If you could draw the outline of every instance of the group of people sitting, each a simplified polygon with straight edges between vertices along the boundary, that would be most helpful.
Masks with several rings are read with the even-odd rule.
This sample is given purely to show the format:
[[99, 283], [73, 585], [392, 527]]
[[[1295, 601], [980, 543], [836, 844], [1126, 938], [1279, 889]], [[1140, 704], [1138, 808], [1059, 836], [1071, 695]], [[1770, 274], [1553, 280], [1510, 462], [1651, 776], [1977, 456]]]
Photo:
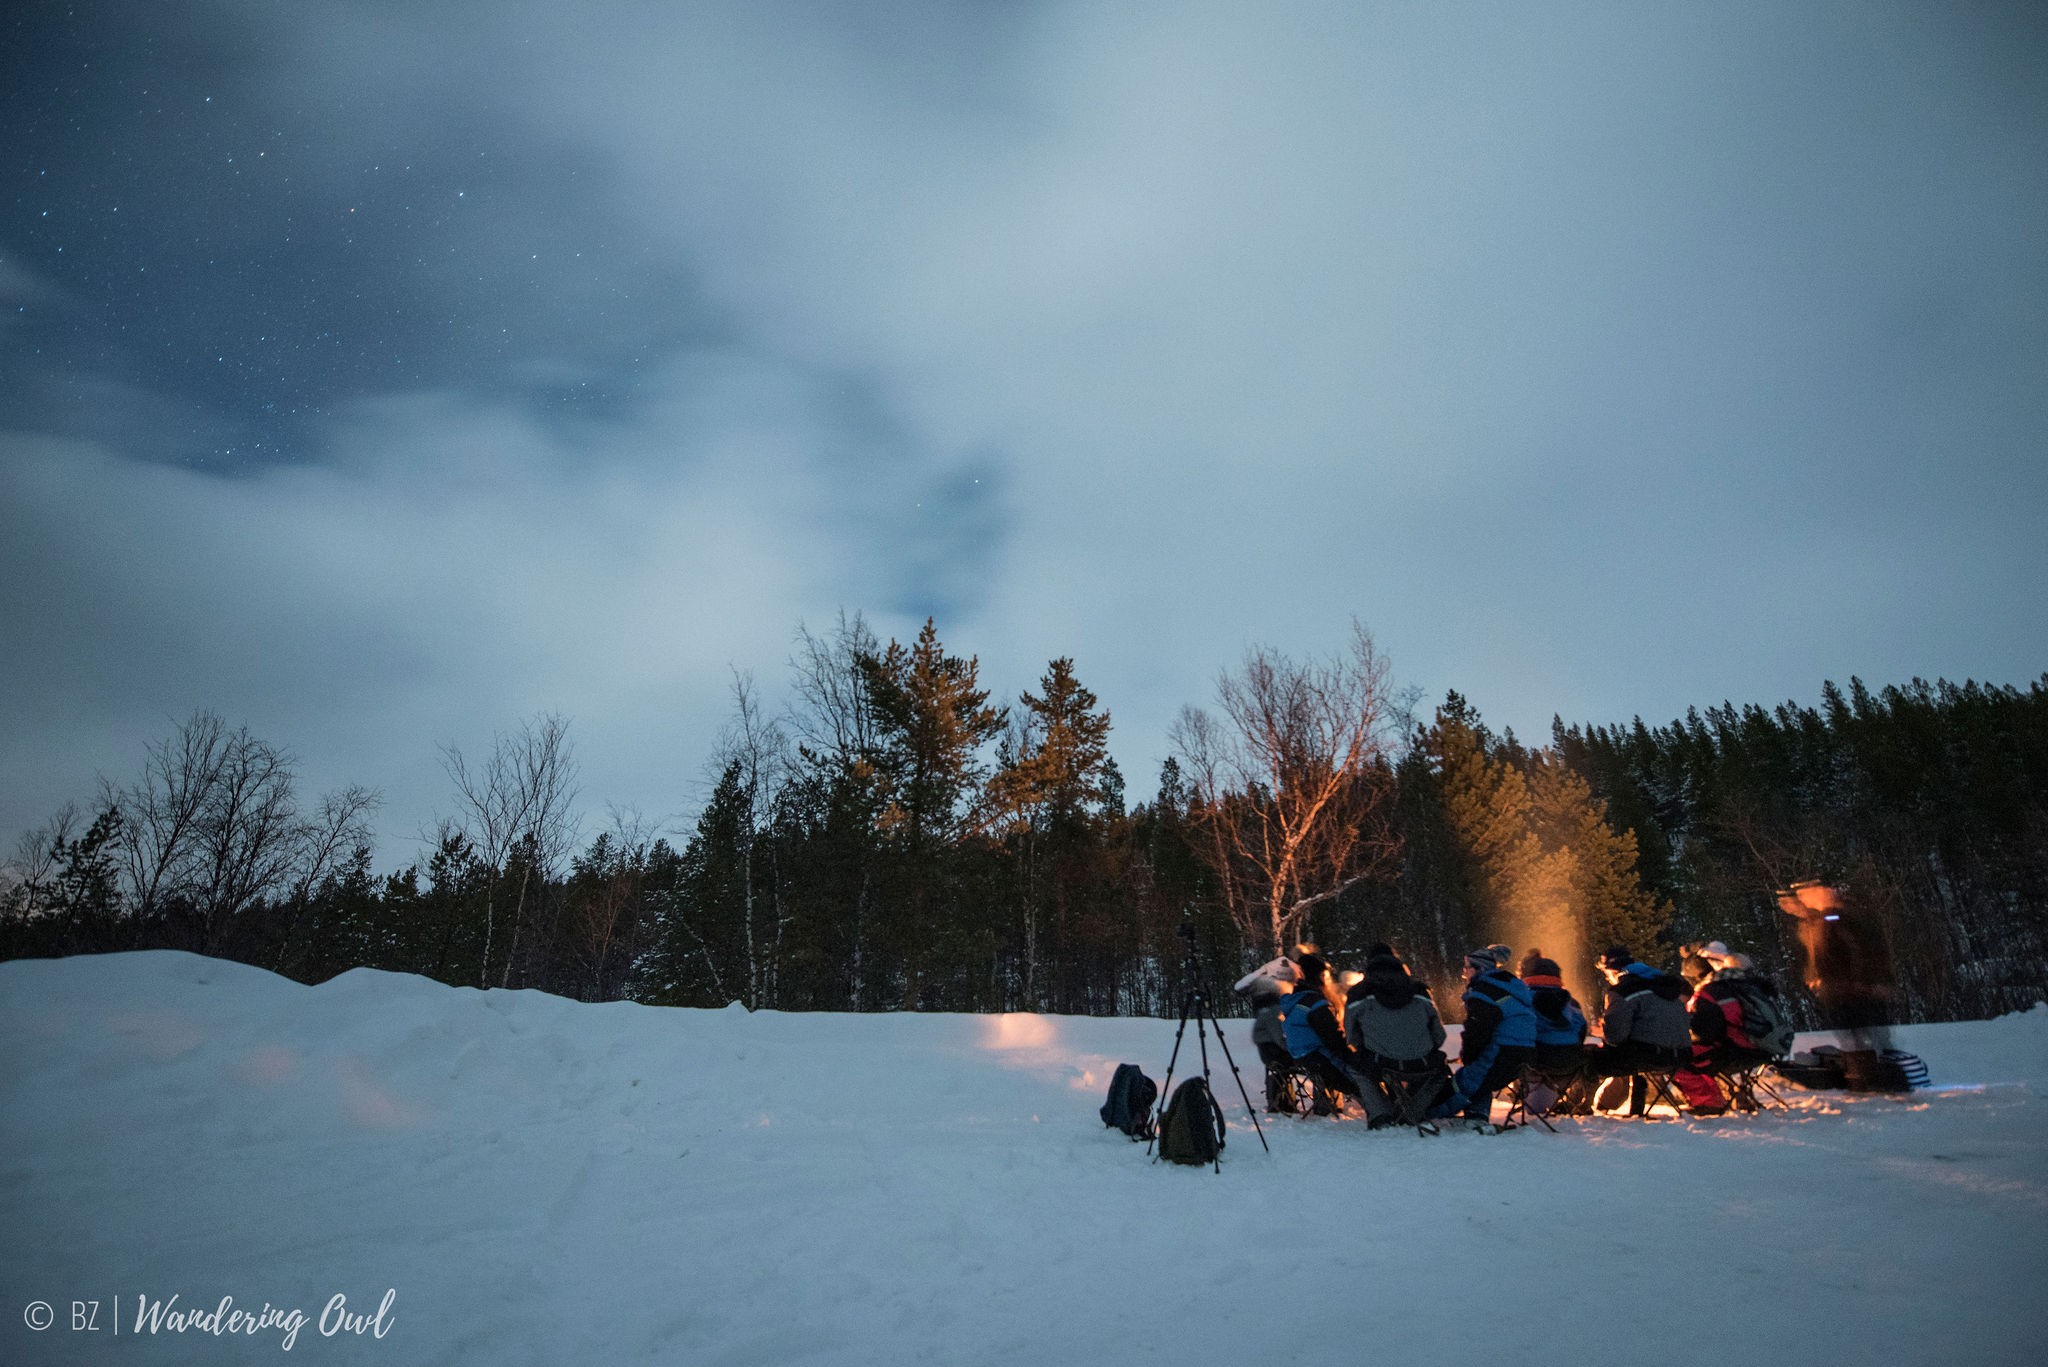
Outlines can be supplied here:
[[1455, 1071], [1444, 1054], [1447, 1033], [1430, 991], [1385, 943], [1369, 948], [1364, 971], [1338, 975], [1312, 945], [1262, 967], [1238, 984], [1254, 1005], [1253, 1041], [1268, 1068], [1268, 1110], [1289, 1078], [1305, 1076], [1324, 1100], [1345, 1096], [1357, 1101], [1372, 1128], [1456, 1118], [1489, 1124], [1495, 1094], [1511, 1086], [1535, 1114], [1591, 1114], [1597, 1107], [1643, 1113], [1652, 1078], [1668, 1078], [1690, 1112], [1717, 1115], [1741, 1096], [1723, 1080], [1740, 1077], [1787, 1051], [1791, 1035], [1775, 989], [1745, 956], [1717, 942], [1686, 948], [1681, 977], [1649, 966], [1619, 944], [1608, 949], [1597, 964], [1606, 984], [1595, 1044], [1586, 1011], [1565, 986], [1559, 964], [1533, 948], [1510, 970], [1510, 947], [1495, 944], [1463, 956], [1463, 1029]]

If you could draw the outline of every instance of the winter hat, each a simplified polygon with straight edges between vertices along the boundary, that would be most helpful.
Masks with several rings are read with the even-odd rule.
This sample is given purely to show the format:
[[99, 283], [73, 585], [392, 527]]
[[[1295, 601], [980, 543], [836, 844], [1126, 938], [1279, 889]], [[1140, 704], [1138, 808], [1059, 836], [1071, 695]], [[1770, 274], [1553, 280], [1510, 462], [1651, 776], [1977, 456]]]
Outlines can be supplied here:
[[1399, 977], [1407, 975], [1407, 969], [1400, 959], [1390, 952], [1374, 954], [1367, 959], [1366, 968], [1368, 977]]
[[1715, 941], [1702, 947], [1700, 954], [1716, 971], [1731, 968], [1749, 968], [1751, 963], [1748, 956], [1731, 951], [1723, 942]]
[[1608, 947], [1599, 962], [1601, 966], [1616, 971], [1625, 971], [1634, 960], [1633, 954], [1624, 946], [1618, 944]]
[[1297, 966], [1284, 955], [1269, 961], [1247, 974], [1234, 985], [1235, 990], [1241, 992], [1252, 992], [1261, 979], [1281, 984], [1291, 984], [1298, 979], [1299, 971]]
[[1464, 956], [1464, 962], [1480, 973], [1492, 971], [1500, 967], [1500, 962], [1495, 958], [1491, 947], [1484, 949], [1474, 950]]
[[1496, 966], [1505, 968], [1513, 957], [1513, 951], [1509, 946], [1502, 944], [1488, 945], [1485, 952], [1491, 956]]
[[1324, 979], [1330, 970], [1328, 963], [1318, 954], [1310, 952], [1300, 954], [1296, 960], [1301, 982], [1309, 987], [1318, 989], [1322, 987]]
[[1366, 948], [1365, 955], [1368, 961], [1376, 958], [1385, 957], [1392, 958], [1397, 957], [1391, 946], [1384, 942], [1376, 942]]

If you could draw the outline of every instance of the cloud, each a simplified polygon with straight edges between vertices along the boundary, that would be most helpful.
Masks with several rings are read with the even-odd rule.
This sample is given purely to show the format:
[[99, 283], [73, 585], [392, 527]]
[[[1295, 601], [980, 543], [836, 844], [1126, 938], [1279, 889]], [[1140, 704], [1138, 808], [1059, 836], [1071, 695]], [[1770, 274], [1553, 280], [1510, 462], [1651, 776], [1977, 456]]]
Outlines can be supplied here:
[[[491, 733], [544, 708], [569, 713], [592, 797], [670, 813], [688, 804], [727, 701], [731, 666], [777, 672], [800, 616], [822, 621], [844, 603], [886, 605], [940, 592], [980, 554], [945, 550], [959, 519], [1000, 517], [998, 494], [963, 494], [973, 475], [854, 447], [828, 416], [846, 400], [773, 363], [726, 354], [681, 358], [653, 381], [642, 421], [567, 432], [512, 405], [435, 392], [359, 402], [334, 424], [326, 460], [228, 479], [167, 465], [138, 465], [100, 447], [16, 438], [0, 441], [0, 470], [13, 494], [0, 521], [0, 566], [11, 637], [29, 645], [0, 659], [0, 685], [26, 725], [9, 743], [9, 824], [27, 826], [63, 800], [87, 796], [94, 769], [124, 778], [148, 743], [196, 708], [211, 707], [300, 752], [314, 787], [358, 781], [387, 789], [386, 839], [402, 844], [446, 805], [435, 746], [484, 747]], [[972, 505], [931, 532], [915, 514], [921, 498]], [[908, 583], [877, 543], [936, 570]]]
[[[280, 160], [231, 222], [200, 196], [166, 197], [186, 238], [255, 262], [235, 294], [198, 271], [136, 325], [150, 337], [40, 363], [74, 399], [15, 408], [6, 568], [26, 576], [6, 618], [47, 646], [4, 676], [40, 720], [36, 764], [124, 747], [192, 705], [253, 709], [286, 741], [431, 807], [433, 747], [556, 706], [575, 716], [593, 795], [672, 810], [715, 729], [728, 660], [776, 681], [793, 623], [863, 606], [900, 634], [926, 614], [1008, 694], [1065, 654], [1111, 709], [1134, 793], [1148, 789], [1168, 719], [1252, 640], [1318, 651], [1363, 616], [1409, 681], [1462, 691], [1526, 735], [1567, 719], [1664, 718], [1694, 703], [1815, 695], [1824, 676], [2030, 678], [2042, 667], [2048, 329], [2048, 109], [2028, 62], [2039, 26], [1963, 11], [1538, 13], [1492, 9], [872, 5], [664, 6], [621, 0], [595, 5], [218, 5], [183, 23], [184, 44], [221, 52], [219, 126], [194, 124], [192, 164], [269, 137]], [[305, 406], [285, 429], [295, 464], [258, 460], [228, 480], [133, 465], [196, 402], [190, 447], [272, 429], [240, 408], [267, 393]], [[217, 371], [107, 361], [218, 344]], [[241, 335], [255, 316], [285, 319], [282, 369]]]

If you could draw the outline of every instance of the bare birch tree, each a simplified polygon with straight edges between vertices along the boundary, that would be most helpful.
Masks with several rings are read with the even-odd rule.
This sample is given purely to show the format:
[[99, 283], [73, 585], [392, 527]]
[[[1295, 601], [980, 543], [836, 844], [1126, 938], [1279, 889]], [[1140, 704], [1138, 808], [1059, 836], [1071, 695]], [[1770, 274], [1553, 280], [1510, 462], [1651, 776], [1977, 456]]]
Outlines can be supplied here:
[[1241, 671], [1218, 676], [1219, 719], [1193, 707], [1184, 709], [1170, 736], [1191, 780], [1190, 819], [1200, 835], [1196, 845], [1219, 879], [1228, 912], [1249, 943], [1283, 954], [1316, 907], [1389, 870], [1399, 847], [1386, 818], [1391, 785], [1390, 755], [1398, 720], [1386, 661], [1364, 627], [1355, 621], [1349, 650], [1333, 659], [1298, 662], [1263, 646], [1248, 650]]
[[796, 739], [814, 760], [852, 768], [873, 752], [878, 743], [864, 675], [858, 666], [860, 657], [880, 655], [879, 642], [858, 611], [849, 618], [842, 609], [830, 634], [818, 634], [799, 624], [797, 650], [790, 662], [796, 696], [802, 706], [791, 711], [789, 720]]
[[460, 810], [455, 824], [489, 872], [485, 909], [485, 944], [478, 986], [487, 986], [499, 886], [505, 880], [516, 856], [521, 869], [512, 912], [512, 940], [503, 964], [500, 987], [509, 987], [517, 958], [530, 887], [553, 876], [573, 845], [578, 822], [572, 807], [576, 797], [578, 768], [569, 743], [567, 718], [552, 712], [539, 714], [512, 733], [496, 733], [490, 757], [481, 765], [471, 765], [455, 746], [442, 746], [443, 766], [456, 788]]
[[[860, 613], [849, 616], [842, 608], [830, 633], [814, 633], [800, 624], [796, 652], [790, 661], [796, 704], [788, 714], [798, 760], [830, 791], [872, 795], [874, 776], [873, 757], [880, 746], [866, 676], [859, 661], [880, 655], [880, 644]], [[866, 1004], [875, 866], [871, 849], [863, 839], [850, 852], [855, 871], [847, 880], [852, 889], [848, 934], [847, 979], [848, 1002], [858, 1011]]]
[[82, 821], [76, 804], [66, 802], [50, 820], [19, 835], [13, 857], [0, 866], [0, 908], [5, 914], [30, 920], [43, 912], [54, 899], [53, 893], [60, 874], [65, 849], [76, 839]]
[[736, 765], [743, 804], [739, 847], [742, 903], [741, 943], [747, 969], [747, 1007], [752, 1010], [773, 1003], [783, 934], [786, 927], [779, 879], [769, 879], [770, 900], [765, 922], [757, 905], [756, 855], [760, 836], [769, 824], [774, 797], [785, 776], [790, 758], [789, 736], [778, 721], [764, 715], [752, 675], [734, 669], [731, 686], [734, 710], [708, 767], [717, 775]]
[[302, 813], [296, 800], [293, 756], [253, 736], [245, 726], [230, 730], [218, 714], [201, 710], [165, 740], [149, 748], [142, 773], [128, 786], [102, 780], [102, 805], [120, 815], [118, 846], [129, 909], [145, 918], [173, 910], [191, 914], [197, 924], [202, 952], [215, 949], [233, 921], [267, 898], [306, 895], [352, 848], [369, 842], [367, 819], [379, 800], [373, 791], [351, 786], [324, 797], [318, 817]]

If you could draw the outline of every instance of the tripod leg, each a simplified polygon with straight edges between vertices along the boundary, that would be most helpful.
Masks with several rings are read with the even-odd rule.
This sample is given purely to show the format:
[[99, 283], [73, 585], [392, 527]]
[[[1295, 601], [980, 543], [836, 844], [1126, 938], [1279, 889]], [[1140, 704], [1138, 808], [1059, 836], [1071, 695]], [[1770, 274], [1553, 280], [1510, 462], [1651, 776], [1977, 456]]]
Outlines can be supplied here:
[[[1210, 1071], [1206, 1045], [1206, 1007], [1197, 992], [1192, 999], [1198, 1031], [1198, 1045], [1202, 1068], [1202, 1075], [1213, 1105], [1214, 1101], [1213, 1088], [1210, 1084]], [[1215, 1170], [1220, 1176], [1220, 1150], [1222, 1142], [1219, 1136], [1217, 1157], [1213, 1160]], [[1218, 1105], [1218, 1123], [1221, 1127], [1220, 1109]]]
[[1219, 1022], [1211, 1014], [1210, 1023], [1215, 1026], [1219, 1044], [1236, 1081], [1247, 1112], [1261, 1141], [1262, 1148], [1270, 1154], [1270, 1147], [1265, 1139], [1257, 1114], [1251, 1103], [1240, 1072], [1229, 1049], [1223, 1030]]
[[1163, 1125], [1164, 1117], [1169, 1100], [1173, 1075], [1188, 1018], [1188, 1001], [1184, 1000], [1176, 1032], [1174, 1045], [1158, 1100], [1158, 1107], [1153, 1126], [1153, 1136], [1147, 1139], [1146, 1152], [1151, 1155], [1156, 1140]]

